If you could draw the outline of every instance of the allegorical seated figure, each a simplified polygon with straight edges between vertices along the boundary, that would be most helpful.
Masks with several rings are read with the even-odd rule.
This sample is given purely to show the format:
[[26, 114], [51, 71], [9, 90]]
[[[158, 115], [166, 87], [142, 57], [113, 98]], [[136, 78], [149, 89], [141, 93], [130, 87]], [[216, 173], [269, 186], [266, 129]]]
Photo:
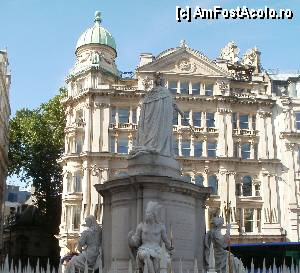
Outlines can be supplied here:
[[212, 221], [213, 227], [205, 236], [205, 258], [206, 266], [208, 266], [209, 262], [210, 245], [213, 244], [215, 263], [215, 268], [216, 272], [221, 273], [226, 273], [226, 267], [231, 268], [230, 272], [236, 273], [239, 272], [246, 272], [246, 271], [241, 261], [231, 253], [224, 249], [228, 247], [230, 240], [230, 225], [227, 225], [226, 234], [222, 236], [221, 230], [225, 220], [221, 217], [214, 217]]
[[78, 256], [73, 256], [68, 265], [66, 272], [69, 273], [73, 272], [72, 269], [75, 268], [84, 269], [86, 263], [89, 268], [96, 269], [102, 266], [101, 260], [102, 256], [101, 244], [102, 236], [102, 231], [99, 225], [96, 223], [96, 218], [92, 215], [86, 217], [84, 226], [88, 227], [88, 229], [84, 230], [81, 235], [78, 242], [77, 248], [80, 253]]
[[[171, 257], [174, 249], [171, 242], [167, 236], [165, 225], [159, 222], [158, 215], [160, 207], [158, 203], [150, 201], [147, 205], [145, 217], [145, 221], [141, 223], [137, 226], [136, 232], [130, 231], [128, 237], [130, 250], [134, 253], [131, 254], [136, 257], [136, 271], [142, 273], [140, 272], [145, 272], [146, 265], [149, 273], [160, 273], [160, 263], [162, 259], [167, 260], [169, 265], [171, 261], [170, 255]], [[162, 243], [164, 243], [166, 248], [167, 252], [162, 248]]]

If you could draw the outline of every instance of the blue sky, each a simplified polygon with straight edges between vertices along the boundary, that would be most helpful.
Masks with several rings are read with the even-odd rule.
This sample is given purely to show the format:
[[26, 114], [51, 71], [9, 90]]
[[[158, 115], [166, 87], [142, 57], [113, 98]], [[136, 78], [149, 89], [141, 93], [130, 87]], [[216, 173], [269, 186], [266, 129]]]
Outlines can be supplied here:
[[[223, 0], [218, 1], [208, 0], [175, 1], [171, 0], [154, 0], [150, 1], [134, 0], [119, 1], [114, 0], [0, 0], [0, 48], [7, 48], [9, 56], [12, 79], [10, 94], [12, 113], [23, 107], [35, 108], [56, 94], [59, 87], [64, 85], [64, 79], [75, 60], [74, 50], [76, 42], [82, 32], [93, 24], [94, 12], [99, 9], [102, 13], [103, 25], [110, 31], [116, 40], [118, 53], [117, 66], [122, 71], [130, 71], [134, 70], [139, 60], [140, 52], [150, 52], [157, 54], [165, 49], [178, 46], [181, 39], [185, 39], [190, 47], [199, 50], [211, 58], [216, 58], [221, 48], [231, 40], [235, 41], [243, 53], [246, 49], [256, 46], [262, 51], [262, 64], [264, 68], [279, 68], [283, 70], [293, 69], [298, 70], [300, 66], [299, 44], [300, 40], [300, 9], [299, 0], [278, 1], [256, 0], [245, 1]], [[210, 21], [198, 20], [191, 23], [186, 22], [178, 23], [175, 19], [175, 5], [195, 7], [197, 5], [208, 8], [215, 4], [220, 5], [224, 8], [234, 8], [239, 5], [245, 5], [251, 8], [260, 8], [266, 5], [272, 8], [291, 8], [294, 13], [294, 19], [281, 21], [263, 20], [252, 21], [248, 20], [218, 20]]]

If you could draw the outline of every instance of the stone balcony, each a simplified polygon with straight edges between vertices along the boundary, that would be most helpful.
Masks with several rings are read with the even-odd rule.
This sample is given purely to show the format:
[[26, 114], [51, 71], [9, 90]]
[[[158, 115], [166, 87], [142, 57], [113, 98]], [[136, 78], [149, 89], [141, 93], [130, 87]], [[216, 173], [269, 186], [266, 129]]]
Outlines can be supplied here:
[[136, 131], [138, 127], [138, 125], [137, 124], [127, 123], [110, 123], [109, 129], [112, 130], [130, 131]]
[[65, 133], [75, 132], [79, 132], [80, 131], [84, 132], [85, 124], [85, 122], [83, 121], [77, 121], [70, 124], [67, 124], [66, 128], [64, 129]]
[[257, 136], [259, 131], [258, 130], [242, 129], [233, 129], [233, 135], [236, 136]]

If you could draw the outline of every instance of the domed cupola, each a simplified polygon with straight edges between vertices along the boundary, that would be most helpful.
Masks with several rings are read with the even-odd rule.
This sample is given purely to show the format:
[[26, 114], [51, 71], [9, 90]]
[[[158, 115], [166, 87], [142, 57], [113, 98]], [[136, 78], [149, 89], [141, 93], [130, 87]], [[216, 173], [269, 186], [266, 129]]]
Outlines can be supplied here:
[[103, 71], [108, 72], [116, 76], [120, 75], [116, 65], [115, 60], [117, 56], [116, 45], [115, 41], [111, 34], [101, 25], [101, 13], [96, 10], [94, 22], [94, 25], [86, 30], [80, 37], [77, 42], [75, 54], [76, 54], [76, 61], [75, 65], [71, 71], [71, 74], [78, 74], [79, 72], [86, 71], [90, 69], [99, 69]]
[[111, 48], [117, 53], [116, 50], [116, 45], [115, 41], [113, 37], [108, 30], [105, 29], [101, 24], [102, 21], [101, 16], [101, 12], [97, 11], [95, 13], [94, 23], [95, 22], [93, 26], [87, 29], [80, 37], [77, 42], [76, 47], [76, 52], [82, 47], [86, 45], [102, 45], [107, 46]]

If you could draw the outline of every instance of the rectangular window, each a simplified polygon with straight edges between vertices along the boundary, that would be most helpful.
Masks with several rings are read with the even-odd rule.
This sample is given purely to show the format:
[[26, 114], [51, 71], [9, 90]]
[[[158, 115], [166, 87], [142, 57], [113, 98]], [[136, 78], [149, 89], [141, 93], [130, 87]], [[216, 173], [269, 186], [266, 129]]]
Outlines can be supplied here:
[[84, 122], [83, 113], [83, 109], [80, 109], [76, 111], [76, 123], [80, 123], [79, 124]]
[[248, 117], [249, 119], [248, 115], [240, 115], [240, 129], [249, 129], [249, 121]]
[[193, 83], [192, 86], [192, 94], [195, 95], [200, 95], [200, 83], [199, 82], [197, 83]]
[[181, 117], [181, 125], [184, 126], [189, 126], [189, 113], [190, 115], [189, 111], [185, 111], [184, 113], [184, 117]]
[[205, 95], [208, 96], [213, 96], [213, 84], [205, 84]]
[[256, 130], [256, 115], [254, 115], [256, 114], [252, 115], [252, 129], [255, 130]]
[[234, 157], [238, 158], [239, 156], [239, 152], [238, 154], [239, 148], [239, 143], [238, 142], [234, 142], [233, 145], [233, 157]]
[[261, 233], [261, 209], [257, 209], [257, 228], [259, 233]]
[[216, 142], [208, 142], [207, 145], [207, 156], [210, 157], [216, 157]]
[[250, 208], [252, 209], [244, 209], [244, 220], [245, 232], [253, 232], [254, 216], [254, 209]]
[[75, 174], [74, 181], [74, 192], [81, 192], [82, 190], [81, 183], [82, 185], [81, 180], [82, 182], [82, 177], [81, 172], [80, 174], [79, 172]]
[[132, 109], [132, 122], [133, 124], [137, 124], [137, 110], [136, 109]]
[[173, 112], [173, 125], [178, 125], [178, 113], [175, 109]]
[[258, 159], [258, 145], [259, 144], [255, 143], [253, 149], [254, 147], [254, 159]]
[[241, 155], [242, 159], [249, 159], [250, 157], [250, 143], [243, 143], [241, 147]]
[[295, 112], [296, 124], [296, 129], [299, 130], [300, 130], [300, 112]]
[[180, 93], [183, 94], [189, 94], [189, 83], [187, 82], [180, 82]]
[[193, 126], [197, 127], [201, 127], [201, 112], [193, 112], [192, 117], [193, 115]]
[[194, 144], [194, 156], [196, 157], [200, 157], [202, 156], [203, 148], [202, 144], [204, 143], [197, 141], [195, 141]]
[[83, 144], [83, 140], [80, 136], [80, 138], [77, 138], [75, 144], [75, 152], [78, 154], [82, 152]]
[[73, 206], [73, 230], [79, 230], [80, 226], [80, 222], [81, 210], [81, 206]]
[[115, 153], [115, 138], [116, 137], [112, 136], [110, 138], [110, 151], [111, 153]]
[[118, 109], [119, 119], [119, 123], [123, 124], [125, 123], [129, 123], [129, 109], [127, 108], [121, 108], [123, 109]]
[[178, 156], [179, 154], [179, 150], [178, 146], [179, 148], [179, 143], [177, 139], [173, 141], [173, 150], [175, 155]]
[[177, 81], [169, 81], [168, 83], [168, 87], [170, 91], [172, 94], [176, 94], [177, 92]]
[[112, 107], [111, 110], [111, 119], [110, 123], [111, 123], [115, 124], [116, 122], [116, 107]]
[[236, 113], [232, 113], [232, 129], [237, 129], [237, 114]]
[[119, 138], [118, 141], [118, 153], [123, 154], [128, 154], [128, 138]]
[[186, 156], [184, 157], [190, 156], [190, 140], [182, 140], [181, 144], [181, 148], [182, 156]]
[[211, 128], [215, 127], [215, 124], [214, 113], [206, 113], [206, 126], [207, 128]]

